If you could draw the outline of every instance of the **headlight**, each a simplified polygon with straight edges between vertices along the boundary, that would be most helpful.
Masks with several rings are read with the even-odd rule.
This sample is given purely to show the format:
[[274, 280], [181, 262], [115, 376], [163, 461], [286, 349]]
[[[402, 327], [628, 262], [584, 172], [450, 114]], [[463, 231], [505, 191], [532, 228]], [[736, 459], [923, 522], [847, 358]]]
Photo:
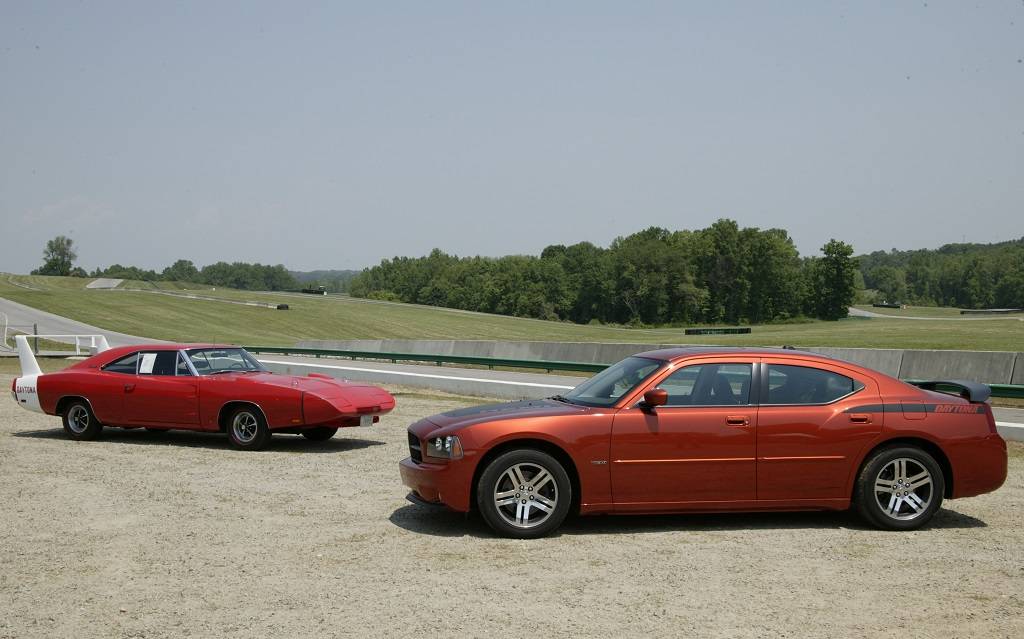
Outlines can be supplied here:
[[457, 436], [439, 436], [429, 439], [428, 441], [426, 454], [431, 457], [447, 459], [461, 459], [463, 456], [463, 448]]

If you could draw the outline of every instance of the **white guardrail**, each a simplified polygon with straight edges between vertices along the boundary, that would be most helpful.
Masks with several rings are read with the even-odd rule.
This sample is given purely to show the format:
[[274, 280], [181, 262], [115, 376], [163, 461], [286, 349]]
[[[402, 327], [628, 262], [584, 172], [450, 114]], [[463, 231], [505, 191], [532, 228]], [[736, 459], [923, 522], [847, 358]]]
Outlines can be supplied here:
[[70, 344], [74, 343], [74, 355], [88, 354], [92, 354], [110, 349], [110, 347], [105, 336], [101, 335], [68, 335], [46, 334], [22, 335], [30, 341], [37, 338], [42, 339]]

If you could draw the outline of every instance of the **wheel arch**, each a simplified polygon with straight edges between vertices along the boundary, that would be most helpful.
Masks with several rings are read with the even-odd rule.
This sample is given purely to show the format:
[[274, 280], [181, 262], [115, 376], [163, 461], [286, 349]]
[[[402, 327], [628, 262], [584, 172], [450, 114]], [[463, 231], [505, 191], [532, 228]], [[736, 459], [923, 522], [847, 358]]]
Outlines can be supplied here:
[[242, 407], [252, 407], [261, 415], [269, 430], [270, 425], [266, 415], [261, 406], [255, 402], [244, 400], [231, 400], [223, 404], [219, 410], [217, 422], [218, 426], [218, 432], [227, 432], [227, 417], [235, 410]]
[[482, 474], [491, 461], [503, 454], [512, 450], [525, 449], [533, 449], [549, 454], [562, 464], [569, 476], [572, 490], [572, 498], [570, 504], [570, 513], [578, 513], [581, 496], [579, 472], [572, 458], [564, 448], [548, 440], [528, 437], [506, 440], [494, 446], [486, 451], [476, 464], [471, 483], [470, 506], [471, 510], [477, 510], [477, 485]]
[[869, 459], [882, 449], [906, 446], [919, 448], [930, 454], [939, 466], [943, 474], [944, 484], [944, 499], [951, 499], [954, 493], [954, 473], [948, 457], [939, 445], [925, 438], [910, 436], [890, 438], [880, 442], [870, 449], [861, 459], [857, 467], [851, 487], [851, 496], [855, 494], [857, 481], [865, 465]]
[[62, 416], [69, 404], [77, 400], [82, 401], [86, 403], [91, 413], [95, 416], [96, 414], [90, 401], [87, 397], [79, 395], [66, 395], [61, 397], [60, 397], [55, 405], [55, 415]]

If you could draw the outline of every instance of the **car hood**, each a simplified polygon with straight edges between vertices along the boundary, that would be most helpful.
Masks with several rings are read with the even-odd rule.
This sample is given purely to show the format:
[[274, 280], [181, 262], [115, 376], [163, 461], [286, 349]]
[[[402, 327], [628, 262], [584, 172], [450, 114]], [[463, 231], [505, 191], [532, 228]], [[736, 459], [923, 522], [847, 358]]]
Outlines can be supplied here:
[[206, 378], [221, 380], [234, 384], [245, 383], [264, 386], [273, 386], [281, 388], [288, 388], [318, 396], [324, 399], [344, 399], [356, 406], [368, 404], [389, 404], [393, 406], [394, 401], [390, 394], [378, 387], [366, 383], [345, 381], [324, 377], [308, 377], [259, 372], [260, 373], [227, 373]]
[[539, 400], [527, 400], [496, 404], [483, 405], [460, 409], [431, 416], [426, 420], [440, 428], [463, 427], [475, 424], [493, 421], [512, 419], [575, 415], [594, 410], [590, 408], [549, 399]]

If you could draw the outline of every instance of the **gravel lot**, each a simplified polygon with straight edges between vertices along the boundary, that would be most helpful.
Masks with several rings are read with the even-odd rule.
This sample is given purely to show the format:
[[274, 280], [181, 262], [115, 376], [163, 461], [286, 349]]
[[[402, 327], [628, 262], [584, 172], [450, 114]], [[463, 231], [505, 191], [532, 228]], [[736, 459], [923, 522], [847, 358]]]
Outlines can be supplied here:
[[[99, 442], [76, 443], [64, 438], [57, 419], [24, 412], [5, 396], [0, 406], [0, 637], [276, 637], [449, 635], [457, 632], [470, 636], [685, 636], [774, 637], [903, 635], [917, 637], [1024, 637], [1024, 445], [1012, 444], [1010, 479], [998, 493], [948, 504], [930, 528], [912, 534], [870, 531], [848, 514], [794, 514], [585, 518], [571, 522], [560, 536], [535, 542], [494, 539], [479, 519], [422, 509], [405, 502], [396, 462], [406, 455], [405, 426], [423, 416], [476, 401], [396, 390], [399, 408], [372, 429], [350, 429], [324, 445], [293, 436], [277, 436], [270, 450], [258, 453], [235, 452], [223, 436], [108, 430]], [[9, 389], [11, 376], [0, 374], [0, 385]]]

